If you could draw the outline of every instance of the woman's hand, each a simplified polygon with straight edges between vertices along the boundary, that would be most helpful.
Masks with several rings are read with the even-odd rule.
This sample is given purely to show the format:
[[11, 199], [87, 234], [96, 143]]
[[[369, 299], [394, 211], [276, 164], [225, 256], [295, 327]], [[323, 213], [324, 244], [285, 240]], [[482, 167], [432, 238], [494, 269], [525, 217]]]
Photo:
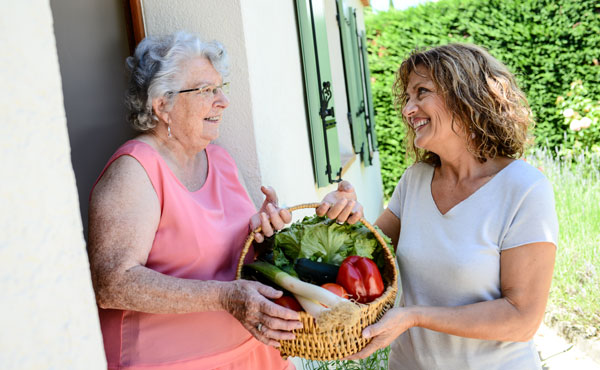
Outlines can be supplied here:
[[349, 224], [353, 224], [359, 221], [363, 215], [363, 208], [361, 204], [357, 202], [357, 199], [355, 191], [352, 185], [347, 181], [341, 181], [338, 185], [338, 189], [326, 195], [319, 206], [316, 210], [317, 215], [322, 216], [326, 214], [329, 218], [334, 219], [339, 223], [349, 222]]
[[351, 360], [363, 359], [369, 356], [379, 349], [387, 347], [390, 343], [407, 330], [415, 325], [415, 316], [409, 308], [399, 307], [390, 310], [376, 323], [365, 328], [362, 333], [364, 338], [372, 338], [371, 342], [359, 352], [344, 359]]
[[282, 297], [282, 292], [255, 281], [237, 280], [228, 283], [221, 299], [223, 307], [230, 313], [258, 340], [268, 345], [279, 347], [278, 340], [292, 340], [296, 336], [290, 331], [302, 328], [302, 324], [299, 320], [299, 314], [295, 311], [283, 307], [268, 300]]
[[292, 218], [291, 213], [285, 208], [278, 208], [278, 199], [275, 190], [271, 187], [261, 186], [261, 190], [266, 197], [261, 208], [258, 213], [252, 216], [250, 220], [250, 226], [252, 231], [261, 226], [262, 231], [258, 233], [255, 233], [254, 238], [257, 243], [262, 243], [264, 240], [264, 236], [269, 237], [273, 235], [275, 231], [282, 229], [286, 224], [291, 222]]

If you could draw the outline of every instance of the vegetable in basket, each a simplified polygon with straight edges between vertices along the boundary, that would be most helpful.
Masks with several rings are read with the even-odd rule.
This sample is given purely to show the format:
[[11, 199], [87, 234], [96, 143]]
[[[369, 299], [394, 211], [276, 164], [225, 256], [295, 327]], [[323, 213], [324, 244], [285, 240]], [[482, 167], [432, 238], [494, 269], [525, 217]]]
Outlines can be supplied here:
[[259, 261], [248, 265], [248, 267], [258, 271], [283, 288], [293, 293], [307, 313], [311, 314], [315, 318], [316, 322], [320, 329], [326, 331], [338, 326], [354, 326], [360, 319], [360, 307], [345, 298], [340, 297], [329, 291], [319, 286], [304, 282], [292, 276], [273, 265], [263, 261]]
[[293, 297], [284, 295], [274, 300], [274, 304], [275, 303], [286, 308], [291, 309], [298, 312], [303, 310], [299, 302]]
[[[273, 263], [278, 267], [289, 272], [292, 267], [297, 267], [297, 262], [304, 258], [316, 262], [320, 262], [338, 266], [349, 256], [356, 255], [373, 259], [381, 270], [385, 264], [383, 250], [379, 245], [376, 238], [362, 223], [350, 224], [339, 224], [327, 217], [316, 216], [306, 217], [300, 222], [295, 223], [277, 233], [270, 241], [273, 252]], [[388, 237], [380, 233], [388, 244], [392, 242]], [[389, 248], [392, 253], [394, 248]], [[313, 281], [318, 284], [324, 283]]]
[[334, 265], [321, 262], [316, 262], [306, 258], [299, 258], [296, 262], [294, 269], [300, 279], [317, 285], [322, 285], [328, 283], [335, 283], [339, 270], [339, 266]]
[[344, 287], [336, 283], [326, 283], [320, 286], [325, 289], [326, 289], [335, 294], [341, 297], [346, 299], [350, 298], [350, 296], [347, 291]]
[[341, 265], [337, 277], [337, 283], [343, 286], [350, 294], [350, 295], [360, 303], [368, 303], [374, 300], [383, 294], [384, 286], [380, 272], [375, 263], [369, 258], [357, 256], [350, 256], [345, 259]]

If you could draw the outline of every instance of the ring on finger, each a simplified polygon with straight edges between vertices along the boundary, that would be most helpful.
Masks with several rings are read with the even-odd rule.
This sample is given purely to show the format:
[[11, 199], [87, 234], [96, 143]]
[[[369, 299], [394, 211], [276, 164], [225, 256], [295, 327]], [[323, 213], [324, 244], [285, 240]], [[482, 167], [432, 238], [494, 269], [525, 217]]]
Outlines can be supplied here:
[[263, 324], [259, 322], [256, 326], [257, 331], [262, 333], [263, 325]]

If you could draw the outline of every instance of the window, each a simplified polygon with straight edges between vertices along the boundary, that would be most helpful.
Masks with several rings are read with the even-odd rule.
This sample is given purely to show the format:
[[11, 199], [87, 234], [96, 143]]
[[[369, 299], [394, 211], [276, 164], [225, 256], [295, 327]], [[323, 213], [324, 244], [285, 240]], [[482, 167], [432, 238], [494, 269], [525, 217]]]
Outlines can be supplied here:
[[356, 10], [349, 7], [344, 10], [341, 0], [337, 0], [337, 15], [340, 34], [341, 50], [330, 49], [327, 37], [327, 23], [325, 7], [325, 0], [296, 0], [297, 15], [302, 55], [306, 99], [313, 158], [313, 167], [318, 188], [341, 180], [342, 166], [340, 155], [340, 144], [338, 136], [338, 120], [336, 116], [330, 58], [330, 53], [337, 52], [342, 53], [348, 109], [347, 118], [351, 128], [352, 144], [354, 153], [358, 154], [365, 165], [371, 165], [373, 152], [377, 148], [372, 121], [374, 117], [370, 94], [370, 80], [366, 55], [365, 35], [357, 33]]

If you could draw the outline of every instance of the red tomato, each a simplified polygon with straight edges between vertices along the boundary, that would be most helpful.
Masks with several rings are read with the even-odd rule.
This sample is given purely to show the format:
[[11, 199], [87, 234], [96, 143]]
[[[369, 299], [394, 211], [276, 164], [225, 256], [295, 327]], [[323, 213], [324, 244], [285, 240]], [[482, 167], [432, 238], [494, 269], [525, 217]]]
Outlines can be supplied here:
[[349, 295], [348, 293], [344, 287], [338, 284], [334, 283], [326, 283], [321, 286], [321, 287], [326, 289], [335, 294], [343, 298], [349, 299]]
[[289, 296], [283, 296], [273, 301], [275, 303], [286, 308], [291, 309], [295, 311], [303, 311], [302, 307], [301, 306], [297, 300], [293, 297]]

